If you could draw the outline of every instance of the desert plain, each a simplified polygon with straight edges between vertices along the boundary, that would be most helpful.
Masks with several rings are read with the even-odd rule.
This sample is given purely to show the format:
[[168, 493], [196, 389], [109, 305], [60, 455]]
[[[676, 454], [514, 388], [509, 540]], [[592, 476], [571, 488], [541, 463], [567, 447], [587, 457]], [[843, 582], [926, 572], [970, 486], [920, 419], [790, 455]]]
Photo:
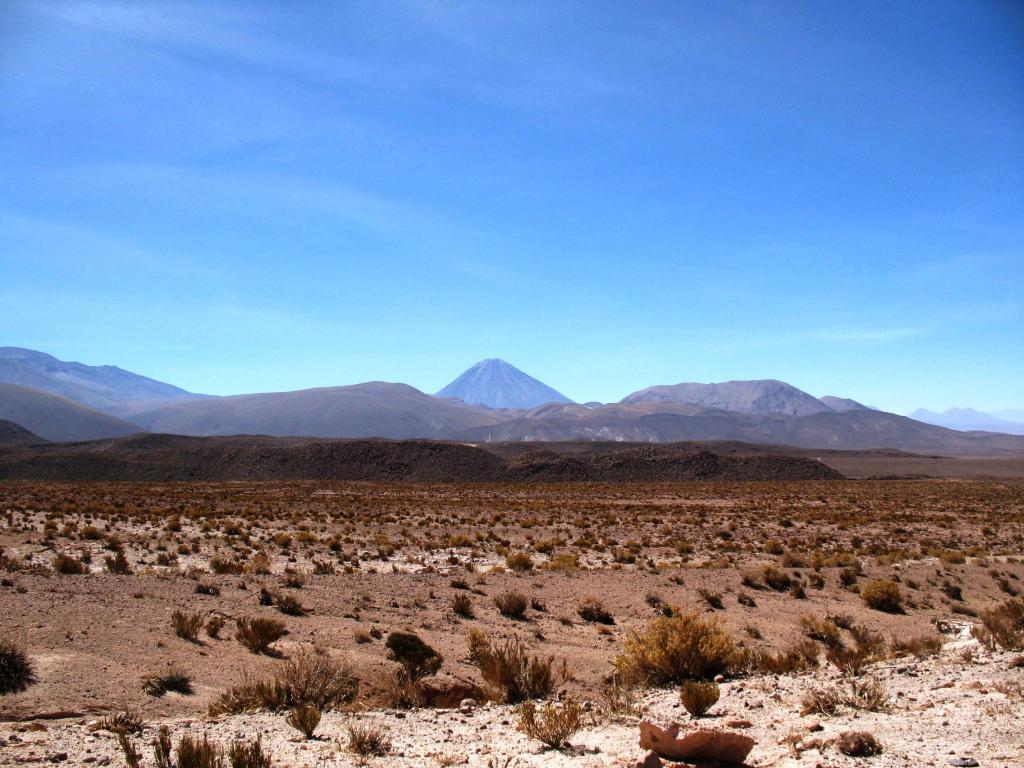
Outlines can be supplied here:
[[[626, 766], [659, 764], [640, 743], [640, 722], [679, 723], [682, 735], [703, 728], [754, 740], [744, 763], [751, 766], [864, 766], [1023, 765], [1024, 754], [1024, 480], [990, 477], [763, 482], [619, 483], [208, 482], [153, 483], [5, 481], [0, 488], [0, 637], [8, 660], [0, 700], [0, 764], [310, 766]], [[850, 733], [870, 735], [873, 744], [859, 757]], [[26, 662], [25, 679], [14, 680], [9, 658]], [[183, 738], [208, 750], [181, 755]], [[301, 733], [302, 716], [316, 721], [309, 737]], [[160, 739], [170, 744], [166, 763], [160, 763]], [[705, 712], [692, 701], [718, 696]]]

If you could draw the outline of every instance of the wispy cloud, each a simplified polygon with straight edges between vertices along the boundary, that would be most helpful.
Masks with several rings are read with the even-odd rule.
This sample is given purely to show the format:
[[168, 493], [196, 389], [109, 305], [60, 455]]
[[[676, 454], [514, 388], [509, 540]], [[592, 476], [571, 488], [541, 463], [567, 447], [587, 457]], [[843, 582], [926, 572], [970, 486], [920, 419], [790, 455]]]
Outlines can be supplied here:
[[920, 337], [929, 334], [931, 330], [925, 327], [897, 327], [893, 328], [844, 328], [820, 330], [809, 332], [805, 337], [819, 340], [841, 342], [889, 342]]
[[[54, 2], [30, 6], [31, 10], [55, 21], [186, 58], [204, 54], [222, 56], [254, 68], [319, 83], [343, 82], [406, 93], [412, 91], [443, 93], [461, 99], [518, 108], [569, 108], [583, 99], [621, 98], [636, 95], [636, 87], [614, 72], [583, 65], [563, 51], [565, 31], [583, 21], [563, 9], [507, 4], [443, 4], [428, 2], [362, 3], [317, 7], [321, 28], [335, 30], [335, 35], [311, 35], [300, 48], [291, 43], [283, 32], [296, 23], [293, 9], [278, 11], [258, 4], [133, 2]], [[563, 45], [538, 45], [538, 41], [561, 41]]]

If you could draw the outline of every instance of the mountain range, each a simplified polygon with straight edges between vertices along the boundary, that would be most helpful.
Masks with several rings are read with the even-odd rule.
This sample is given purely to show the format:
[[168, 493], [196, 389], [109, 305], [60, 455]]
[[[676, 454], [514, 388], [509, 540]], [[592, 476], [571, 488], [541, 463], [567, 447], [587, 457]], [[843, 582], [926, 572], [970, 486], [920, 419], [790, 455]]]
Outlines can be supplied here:
[[[919, 409], [909, 414], [909, 417], [922, 422], [960, 431], [977, 431], [1000, 432], [1009, 434], [1024, 435], [1024, 412], [1007, 411], [1005, 418], [999, 415], [986, 413], [970, 408], [952, 408], [940, 413], [924, 409]], [[1014, 415], [1020, 415], [1015, 420]]]
[[259, 435], [322, 438], [431, 438], [477, 443], [505, 441], [622, 441], [631, 442], [732, 441], [793, 446], [808, 449], [890, 449], [958, 455], [1024, 455], [1024, 437], [992, 432], [960, 431], [867, 407], [852, 399], [833, 396], [817, 397], [779, 380], [730, 381], [716, 384], [685, 383], [653, 386], [628, 395], [617, 403], [580, 405], [500, 359], [488, 359], [473, 366], [433, 396], [402, 383], [375, 382], [295, 391], [214, 397], [201, 395], [111, 366], [93, 366], [63, 362], [37, 351], [0, 347], [0, 392], [0, 416], [41, 438], [57, 442], [103, 439], [144, 431], [197, 436]]
[[63, 397], [117, 417], [154, 408], [168, 401], [199, 399], [207, 396], [188, 392], [180, 388], [109, 365], [91, 366], [76, 362], [65, 362], [45, 353], [17, 347], [0, 347], [0, 384], [14, 384]]

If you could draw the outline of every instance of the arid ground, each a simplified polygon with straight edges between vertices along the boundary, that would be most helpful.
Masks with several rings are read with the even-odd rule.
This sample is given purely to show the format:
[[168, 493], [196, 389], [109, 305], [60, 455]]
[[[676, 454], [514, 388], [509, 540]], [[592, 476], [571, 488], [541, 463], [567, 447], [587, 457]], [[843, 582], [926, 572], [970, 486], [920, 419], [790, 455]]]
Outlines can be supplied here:
[[[419, 484], [292, 482], [155, 483], [0, 483], [0, 642], [25, 654], [31, 678], [0, 697], [0, 764], [126, 765], [118, 732], [146, 766], [156, 765], [152, 744], [165, 724], [173, 744], [189, 733], [224, 748], [256, 739], [276, 766], [578, 765], [631, 767], [647, 753], [638, 743], [641, 718], [745, 734], [756, 740], [747, 765], [945, 765], [961, 755], [988, 766], [1024, 765], [1024, 612], [1024, 485], [1024, 481], [935, 479], [663, 484]], [[222, 696], [305, 663], [319, 664], [347, 682], [345, 692], [319, 700], [322, 719], [310, 740], [285, 721], [300, 698]], [[561, 749], [550, 749], [520, 728], [523, 711], [516, 698], [549, 698], [556, 714], [579, 705], [579, 721]], [[488, 676], [488, 660], [511, 648], [549, 669], [523, 697]], [[682, 683], [718, 679], [720, 699], [697, 721], [680, 701]], [[279, 622], [286, 633], [254, 653], [238, 637], [253, 618]], [[836, 739], [847, 730], [872, 733], [883, 749], [876, 757], [847, 757]], [[403, 655], [389, 639], [414, 634], [438, 654]], [[382, 737], [378, 756], [350, 733]]]

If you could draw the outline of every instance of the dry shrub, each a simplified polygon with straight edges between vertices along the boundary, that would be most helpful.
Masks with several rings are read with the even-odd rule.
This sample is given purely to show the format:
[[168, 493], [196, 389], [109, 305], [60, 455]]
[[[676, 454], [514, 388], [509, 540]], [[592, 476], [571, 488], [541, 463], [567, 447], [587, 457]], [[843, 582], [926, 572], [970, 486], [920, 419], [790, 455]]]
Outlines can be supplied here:
[[201, 741], [188, 734], [184, 734], [181, 738], [175, 751], [176, 763], [176, 768], [224, 768], [224, 757], [223, 750], [204, 735]]
[[307, 704], [303, 704], [295, 707], [290, 711], [286, 718], [286, 722], [301, 733], [307, 739], [312, 739], [315, 731], [320, 722], [322, 713], [320, 709], [315, 706]]
[[791, 577], [783, 571], [777, 567], [772, 565], [765, 565], [762, 569], [760, 574], [762, 583], [773, 590], [781, 592], [789, 590], [793, 585], [793, 581]]
[[198, 642], [198, 635], [204, 625], [205, 621], [203, 614], [199, 613], [188, 613], [178, 610], [172, 612], [171, 621], [175, 633], [178, 637], [194, 643]]
[[543, 566], [545, 569], [565, 573], [570, 573], [578, 571], [580, 567], [578, 556], [572, 553], [558, 553], [550, 558]]
[[390, 658], [402, 665], [393, 678], [386, 686], [386, 695], [389, 705], [396, 708], [408, 708], [422, 705], [424, 701], [422, 679], [436, 673], [443, 663], [443, 658], [436, 650], [412, 632], [391, 632], [385, 644]]
[[577, 609], [578, 615], [585, 621], [608, 625], [614, 625], [615, 621], [611, 613], [606, 609], [601, 601], [596, 598], [588, 597], [581, 602]]
[[274, 605], [282, 614], [293, 616], [305, 616], [307, 611], [300, 600], [291, 595], [285, 594], [274, 594]]
[[174, 668], [166, 672], [145, 678], [142, 685], [142, 690], [149, 695], [158, 698], [169, 692], [173, 692], [190, 696], [193, 692], [190, 675]]
[[800, 617], [800, 624], [804, 634], [812, 640], [816, 640], [831, 648], [840, 645], [842, 642], [839, 627], [830, 620], [808, 614]]
[[244, 618], [237, 619], [237, 629], [235, 637], [240, 643], [254, 653], [268, 653], [271, 644], [275, 642], [286, 634], [286, 629], [284, 624], [278, 620], [262, 618]]
[[497, 595], [492, 599], [500, 614], [506, 617], [516, 619], [522, 619], [529, 605], [529, 599], [521, 593], [515, 591], [511, 591]]
[[711, 609], [716, 610], [720, 610], [724, 607], [721, 594], [702, 588], [698, 590], [700, 596]]
[[534, 566], [533, 560], [529, 554], [524, 552], [517, 552], [509, 554], [506, 558], [506, 567], [515, 572], [523, 573], [532, 570]]
[[974, 627], [971, 632], [979, 641], [991, 650], [998, 648], [1009, 651], [1024, 651], [1024, 599], [1012, 599], [1000, 605], [981, 612], [982, 627]]
[[51, 563], [54, 571], [62, 575], [82, 575], [88, 572], [86, 565], [76, 558], [63, 554], [56, 555]]
[[357, 695], [359, 682], [349, 666], [332, 658], [322, 651], [303, 650], [285, 663], [273, 678], [262, 680], [246, 680], [224, 692], [209, 708], [209, 715], [246, 713], [262, 710], [279, 711], [303, 705], [310, 705], [322, 710], [329, 710], [351, 703]]
[[219, 639], [219, 634], [224, 625], [225, 621], [223, 617], [216, 615], [211, 615], [206, 623], [206, 631], [208, 636], [212, 639]]
[[347, 750], [362, 758], [376, 756], [381, 757], [391, 753], [391, 742], [388, 729], [384, 726], [367, 723], [351, 722], [345, 725], [348, 736]]
[[584, 727], [584, 715], [579, 700], [574, 697], [568, 697], [559, 704], [546, 703], [539, 707], [532, 701], [528, 700], [520, 704], [518, 730], [540, 741], [552, 749], [562, 749], [568, 746], [568, 740], [576, 733]]
[[601, 688], [601, 706], [604, 712], [610, 715], [627, 716], [635, 716], [640, 714], [641, 709], [639, 703], [638, 691], [635, 685], [625, 682], [617, 675], [612, 675]]
[[745, 667], [753, 671], [770, 674], [791, 674], [816, 668], [819, 662], [819, 649], [815, 642], [809, 639], [798, 642], [786, 649], [776, 652], [751, 652], [746, 654]]
[[892, 655], [897, 656], [911, 655], [921, 659], [938, 654], [943, 646], [943, 640], [939, 635], [931, 634], [914, 637], [900, 638], [894, 637], [890, 639], [890, 646]]
[[220, 556], [215, 556], [209, 560], [210, 570], [214, 573], [220, 575], [240, 575], [244, 570], [243, 565], [236, 560], [224, 558]]
[[529, 655], [519, 639], [513, 638], [501, 644], [492, 643], [483, 631], [473, 629], [469, 634], [470, 660], [479, 670], [486, 684], [485, 691], [492, 700], [503, 703], [518, 703], [527, 699], [546, 698], [568, 675], [564, 660], [560, 668], [555, 666], [553, 658], [543, 659]]
[[105, 558], [105, 568], [109, 573], [117, 575], [128, 575], [132, 573], [131, 567], [123, 551], [118, 550], [114, 557], [109, 556]]
[[474, 617], [474, 613], [471, 599], [468, 594], [460, 593], [453, 596], [451, 603], [451, 608], [453, 613], [466, 619], [470, 619]]
[[436, 673], [442, 665], [443, 657], [431, 646], [414, 633], [408, 632], [391, 632], [388, 637], [385, 644], [390, 659], [401, 664], [406, 675], [410, 680], [415, 681]]
[[100, 719], [98, 723], [93, 726], [93, 730], [104, 730], [111, 733], [128, 735], [135, 734], [140, 734], [143, 730], [144, 725], [141, 717], [137, 714], [127, 709], [123, 711], [109, 715]]
[[685, 681], [682, 685], [680, 691], [680, 699], [687, 711], [695, 718], [701, 717], [716, 704], [720, 696], [720, 689], [717, 684], [697, 681]]
[[883, 750], [882, 745], [873, 734], [861, 731], [847, 731], [840, 734], [835, 742], [836, 749], [843, 754], [852, 757], [868, 757], [882, 754]]
[[20, 692], [36, 681], [36, 679], [32, 665], [25, 651], [21, 646], [6, 640], [0, 640], [0, 695]]
[[250, 742], [237, 741], [232, 744], [229, 754], [231, 768], [272, 768], [272, 763], [269, 757], [262, 749], [261, 740], [258, 738]]
[[173, 755], [172, 741], [169, 727], [165, 725], [159, 728], [154, 744], [154, 759], [158, 768], [173, 768], [172, 753]]
[[881, 634], [859, 625], [853, 625], [849, 630], [857, 647], [861, 649], [867, 656], [873, 660], [884, 658], [887, 651], [887, 645], [886, 638]]
[[802, 700], [801, 715], [813, 713], [833, 715], [843, 706], [856, 710], [876, 712], [887, 711], [890, 701], [885, 685], [874, 679], [867, 678], [863, 679], [848, 679], [844, 683], [832, 688], [812, 689]]
[[850, 677], [860, 676], [865, 667], [872, 659], [871, 655], [861, 646], [848, 647], [841, 645], [834, 648], [829, 648], [826, 652], [826, 660], [834, 666], [843, 676]]
[[881, 611], [891, 613], [900, 613], [904, 611], [902, 594], [899, 585], [891, 580], [873, 580], [865, 585], [861, 590], [861, 598], [868, 607]]
[[704, 618], [695, 612], [653, 619], [643, 632], [631, 631], [625, 641], [624, 648], [613, 661], [616, 670], [624, 679], [652, 685], [669, 685], [691, 679], [707, 681], [716, 675], [735, 671], [742, 663], [742, 656], [732, 638], [723, 628], [716, 618]]
[[123, 754], [127, 768], [141, 768], [142, 764], [142, 756], [125, 733], [118, 733], [118, 742]]

